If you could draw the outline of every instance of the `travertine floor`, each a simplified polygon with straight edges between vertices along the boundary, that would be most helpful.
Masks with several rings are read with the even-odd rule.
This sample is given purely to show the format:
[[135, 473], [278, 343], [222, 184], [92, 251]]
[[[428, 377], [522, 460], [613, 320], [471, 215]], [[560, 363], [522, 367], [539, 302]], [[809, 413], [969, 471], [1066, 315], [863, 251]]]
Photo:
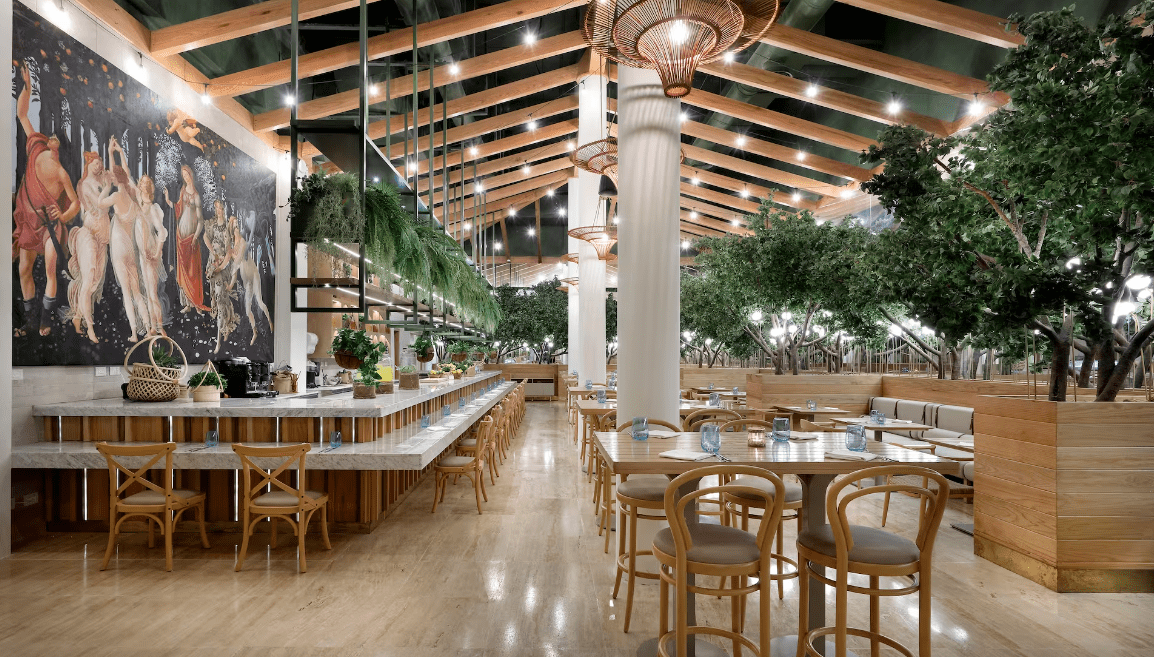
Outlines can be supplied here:
[[[236, 535], [212, 535], [213, 550], [200, 550], [193, 535], [179, 537], [174, 572], [164, 573], [162, 550], [146, 550], [144, 536], [127, 537], [108, 572], [97, 571], [106, 538], [103, 534], [53, 536], [0, 562], [0, 656], [46, 655], [365, 656], [630, 655], [657, 631], [656, 583], [640, 581], [631, 633], [622, 633], [622, 600], [612, 601], [613, 564], [596, 532], [588, 485], [578, 470], [562, 403], [533, 403], [497, 485], [490, 487], [484, 516], [478, 516], [466, 481], [449, 490], [444, 505], [430, 515], [432, 481], [426, 481], [371, 535], [334, 535], [331, 553], [309, 536], [309, 574], [297, 575], [293, 542], [285, 539], [276, 551], [258, 538], [241, 573], [232, 572]], [[1056, 594], [973, 556], [970, 538], [948, 527], [949, 522], [966, 521], [970, 508], [953, 501], [937, 544], [933, 612], [935, 656], [1148, 657], [1154, 653], [1154, 595]], [[908, 645], [915, 645], [916, 596], [883, 602], [883, 629]], [[774, 636], [796, 633], [796, 588], [787, 584], [785, 601], [773, 603]], [[728, 625], [728, 603], [699, 597], [699, 621]], [[889, 529], [909, 533], [914, 501], [900, 496], [895, 499]], [[865, 602], [851, 598], [851, 623], [864, 623]], [[881, 505], [864, 508], [857, 522], [877, 524]], [[749, 630], [756, 641], [755, 601], [751, 601]], [[793, 523], [788, 523], [786, 543], [792, 545]]]

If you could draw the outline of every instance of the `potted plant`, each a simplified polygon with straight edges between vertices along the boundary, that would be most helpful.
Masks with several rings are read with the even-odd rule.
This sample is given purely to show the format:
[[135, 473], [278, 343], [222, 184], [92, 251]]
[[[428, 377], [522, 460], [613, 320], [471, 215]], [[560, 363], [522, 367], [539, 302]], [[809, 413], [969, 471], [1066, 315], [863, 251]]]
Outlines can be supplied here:
[[473, 376], [476, 374], [475, 363], [473, 359], [468, 359], [460, 363], [464, 376]]
[[353, 399], [370, 399], [375, 398], [377, 393], [378, 375], [375, 362], [371, 364], [367, 363], [358, 368], [357, 377], [353, 384]]
[[434, 345], [430, 335], [426, 331], [416, 338], [411, 346], [415, 354], [418, 361], [423, 363], [431, 361], [435, 355]]
[[471, 353], [471, 357], [470, 360], [478, 362], [484, 360], [486, 351], [486, 344], [482, 342], [478, 343], [474, 343]]
[[416, 390], [420, 388], [419, 381], [419, 376], [416, 372], [414, 366], [403, 366], [398, 369], [399, 388], [403, 390]]
[[194, 402], [211, 402], [220, 401], [220, 396], [221, 392], [225, 387], [224, 379], [215, 371], [202, 371], [191, 376], [189, 380], [188, 385], [192, 392]]
[[364, 363], [363, 355], [369, 350], [374, 343], [368, 334], [364, 331], [345, 327], [339, 330], [333, 340], [330, 350], [338, 366], [346, 369], [355, 370], [360, 368]]
[[448, 351], [451, 356], [452, 361], [457, 362], [461, 362], [467, 359], [470, 350], [470, 346], [467, 342], [461, 341], [455, 341], [448, 347]]

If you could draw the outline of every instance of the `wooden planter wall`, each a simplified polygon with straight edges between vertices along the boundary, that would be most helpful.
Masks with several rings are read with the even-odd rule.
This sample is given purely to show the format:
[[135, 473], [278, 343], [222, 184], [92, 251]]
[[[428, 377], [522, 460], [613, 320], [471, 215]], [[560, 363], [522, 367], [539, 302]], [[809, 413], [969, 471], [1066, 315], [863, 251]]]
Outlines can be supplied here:
[[543, 400], [560, 399], [566, 394], [564, 378], [565, 371], [565, 364], [508, 363], [497, 365], [486, 365], [486, 370], [489, 371], [496, 367], [500, 368], [505, 378], [514, 381], [525, 381], [527, 392], [529, 383], [541, 383], [548, 382], [552, 384], [552, 393], [550, 396], [526, 394], [526, 400]]

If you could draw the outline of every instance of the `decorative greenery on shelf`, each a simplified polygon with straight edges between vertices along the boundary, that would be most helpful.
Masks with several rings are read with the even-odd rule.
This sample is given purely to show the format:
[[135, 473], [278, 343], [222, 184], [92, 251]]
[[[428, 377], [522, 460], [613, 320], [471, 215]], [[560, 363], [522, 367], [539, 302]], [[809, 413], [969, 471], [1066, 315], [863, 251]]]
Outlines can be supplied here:
[[181, 367], [180, 363], [174, 355], [155, 343], [152, 350], [152, 358], [157, 367], [166, 368], [177, 368]]
[[453, 354], [469, 353], [472, 351], [472, 347], [470, 343], [465, 341], [455, 341], [448, 346], [448, 353]]
[[314, 248], [340, 259], [348, 256], [335, 245], [342, 243], [363, 244], [370, 272], [390, 281], [397, 275], [407, 295], [420, 294], [427, 301], [435, 300], [452, 306], [451, 312], [485, 330], [493, 330], [501, 314], [487, 282], [468, 264], [466, 254], [457, 242], [431, 221], [415, 220], [403, 206], [395, 188], [382, 183], [366, 185], [363, 213], [358, 202], [359, 181], [355, 175], [340, 173], [326, 176], [317, 173], [305, 179], [290, 199], [291, 229]]
[[202, 386], [214, 386], [222, 390], [225, 388], [225, 383], [218, 373], [214, 372], [198, 372], [190, 377], [188, 384], [189, 389]]
[[415, 367], [411, 366], [402, 366], [397, 369], [399, 374], [412, 374], [416, 372]]
[[357, 330], [344, 328], [339, 330], [332, 343], [332, 352], [346, 351], [363, 363], [357, 370], [361, 382], [367, 385], [380, 380], [377, 365], [382, 357], [387, 353], [387, 344], [383, 342], [376, 342], [363, 330]]
[[414, 340], [411, 346], [413, 350], [417, 355], [421, 355], [434, 349], [434, 344], [429, 332], [424, 332]]
[[444, 363], [440, 364], [440, 371], [444, 373], [451, 373], [457, 369], [454, 363], [448, 362], [450, 363]]

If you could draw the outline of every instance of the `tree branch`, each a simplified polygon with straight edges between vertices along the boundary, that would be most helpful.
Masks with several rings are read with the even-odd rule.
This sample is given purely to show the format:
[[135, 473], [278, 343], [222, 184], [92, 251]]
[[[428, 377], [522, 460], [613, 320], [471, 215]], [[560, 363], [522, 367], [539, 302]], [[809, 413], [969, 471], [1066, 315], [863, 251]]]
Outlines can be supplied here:
[[914, 333], [902, 325], [896, 320], [892, 316], [885, 308], [881, 308], [881, 314], [893, 324], [899, 326], [904, 333], [909, 336], [922, 348], [940, 358], [941, 356], [941, 352], [931, 347], [923, 341]]

